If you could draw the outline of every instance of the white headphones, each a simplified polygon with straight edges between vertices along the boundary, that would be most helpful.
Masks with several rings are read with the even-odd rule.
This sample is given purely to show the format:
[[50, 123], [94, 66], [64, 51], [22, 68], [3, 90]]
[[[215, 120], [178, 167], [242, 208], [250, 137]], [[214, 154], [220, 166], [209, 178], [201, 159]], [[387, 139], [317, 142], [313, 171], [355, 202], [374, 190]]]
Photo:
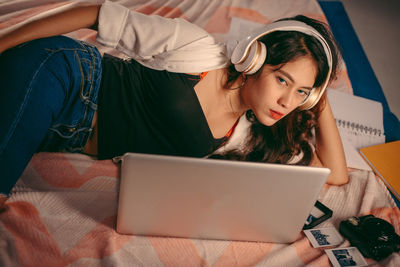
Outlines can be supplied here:
[[319, 32], [312, 27], [302, 22], [293, 20], [288, 20], [286, 21], [280, 21], [272, 23], [252, 33], [237, 44], [233, 51], [231, 58], [231, 62], [235, 65], [235, 69], [238, 71], [248, 75], [253, 74], [259, 70], [264, 64], [267, 54], [267, 49], [264, 43], [257, 41], [260, 38], [274, 31], [294, 31], [301, 32], [316, 38], [321, 43], [326, 55], [329, 68], [327, 77], [323, 84], [318, 88], [313, 88], [309, 96], [300, 107], [300, 109], [310, 109], [317, 103], [323, 94], [328, 84], [332, 70], [332, 54], [329, 45]]

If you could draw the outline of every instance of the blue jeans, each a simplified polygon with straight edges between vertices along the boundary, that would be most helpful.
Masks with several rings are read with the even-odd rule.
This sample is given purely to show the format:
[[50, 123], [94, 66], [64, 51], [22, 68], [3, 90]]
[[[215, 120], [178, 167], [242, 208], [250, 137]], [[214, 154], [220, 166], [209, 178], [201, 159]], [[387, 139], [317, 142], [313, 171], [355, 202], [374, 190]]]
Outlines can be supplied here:
[[28, 42], [6, 51], [0, 55], [0, 193], [9, 194], [35, 152], [46, 151], [82, 152], [92, 132], [91, 124], [97, 105], [97, 98], [101, 80], [101, 55], [94, 46], [62, 36], [58, 36]]

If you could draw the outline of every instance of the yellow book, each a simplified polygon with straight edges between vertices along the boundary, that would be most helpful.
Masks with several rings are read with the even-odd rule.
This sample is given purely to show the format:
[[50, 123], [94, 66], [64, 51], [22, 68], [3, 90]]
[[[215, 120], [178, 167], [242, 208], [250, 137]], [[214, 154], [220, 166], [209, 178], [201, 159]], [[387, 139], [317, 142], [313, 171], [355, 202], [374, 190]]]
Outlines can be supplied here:
[[367, 162], [371, 167], [377, 176], [380, 177], [389, 189], [398, 200], [400, 200], [400, 141], [393, 142], [362, 148], [360, 149], [360, 153]]

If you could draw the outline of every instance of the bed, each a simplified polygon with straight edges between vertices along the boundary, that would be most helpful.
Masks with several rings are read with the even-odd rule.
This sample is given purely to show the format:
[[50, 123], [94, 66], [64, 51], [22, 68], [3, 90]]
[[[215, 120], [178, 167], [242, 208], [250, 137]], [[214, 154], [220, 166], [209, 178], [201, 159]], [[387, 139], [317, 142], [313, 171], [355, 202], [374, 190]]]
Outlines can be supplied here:
[[[284, 244], [226, 241], [120, 235], [115, 231], [119, 181], [119, 165], [110, 160], [100, 160], [81, 154], [43, 152], [35, 155], [30, 162], [6, 203], [6, 208], [0, 214], [0, 266], [305, 266], [331, 266], [324, 249], [313, 248], [304, 234], [300, 233], [298, 238], [293, 244]], [[117, 1], [133, 10], [148, 14], [155, 14], [166, 17], [182, 17], [199, 25], [224, 42], [229, 38], [239, 38], [245, 31], [262, 23], [268, 23], [279, 18], [303, 14], [329, 23], [344, 50], [344, 58], [339, 77], [330, 87], [351, 94], [369, 96], [382, 102], [385, 110], [385, 131], [395, 138], [398, 133], [398, 121], [390, 111], [381, 89], [371, 68], [368, 77], [376, 84], [369, 83], [368, 90], [360, 85], [360, 81], [352, 77], [357, 70], [350, 54], [360, 51], [361, 55], [357, 60], [364, 60], [364, 66], [370, 67], [349, 21], [341, 3], [333, 1], [298, 0], [238, 1], [219, 0], [209, 1], [183, 0], [166, 1], [158, 0], [127, 0]], [[400, 233], [400, 211], [384, 184], [370, 171], [349, 169], [350, 182], [342, 187], [325, 185], [318, 200], [333, 210], [333, 217], [324, 223], [320, 227], [338, 226], [341, 221], [350, 217], [371, 214], [384, 219], [393, 224], [397, 233]], [[0, 33], [5, 31], [36, 16], [41, 16], [69, 7], [77, 2], [41, 0], [0, 1]], [[95, 43], [95, 32], [88, 30], [80, 30], [67, 35], [98, 45], [100, 51], [124, 57], [124, 55]], [[395, 253], [379, 263], [369, 259], [368, 263], [377, 266], [398, 266], [400, 262], [400, 253]], [[339, 247], [351, 246], [345, 239]], [[349, 47], [349, 36], [354, 41]]]

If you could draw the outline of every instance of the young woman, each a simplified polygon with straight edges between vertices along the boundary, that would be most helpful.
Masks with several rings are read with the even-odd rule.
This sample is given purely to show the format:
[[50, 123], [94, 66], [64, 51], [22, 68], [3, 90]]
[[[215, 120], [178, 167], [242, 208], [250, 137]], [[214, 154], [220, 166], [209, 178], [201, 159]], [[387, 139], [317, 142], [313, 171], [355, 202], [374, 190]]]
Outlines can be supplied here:
[[[290, 164], [319, 165], [332, 169], [327, 183], [339, 185], [348, 182], [346, 163], [340, 139], [329, 104], [324, 94], [327, 83], [334, 78], [338, 60], [337, 50], [333, 38], [323, 24], [303, 16], [282, 20], [306, 24], [299, 30], [278, 29], [264, 34], [253, 43], [257, 52], [256, 59], [264, 53], [265, 60], [249, 71], [230, 63], [230, 51], [200, 28], [181, 19], [168, 19], [140, 14], [113, 3], [100, 5], [78, 6], [58, 14], [29, 23], [0, 37], [0, 168], [1, 172], [0, 191], [7, 196], [34, 153], [40, 151], [59, 151], [82, 152], [106, 159], [128, 152], [136, 152], [201, 157], [208, 156], [227, 142], [240, 117], [245, 114], [251, 124], [250, 133], [243, 146], [212, 157]], [[59, 35], [81, 28], [98, 29], [97, 40], [101, 43], [118, 49], [134, 59], [123, 60], [107, 55], [101, 56], [94, 46]], [[310, 146], [315, 128], [315, 151]]]

